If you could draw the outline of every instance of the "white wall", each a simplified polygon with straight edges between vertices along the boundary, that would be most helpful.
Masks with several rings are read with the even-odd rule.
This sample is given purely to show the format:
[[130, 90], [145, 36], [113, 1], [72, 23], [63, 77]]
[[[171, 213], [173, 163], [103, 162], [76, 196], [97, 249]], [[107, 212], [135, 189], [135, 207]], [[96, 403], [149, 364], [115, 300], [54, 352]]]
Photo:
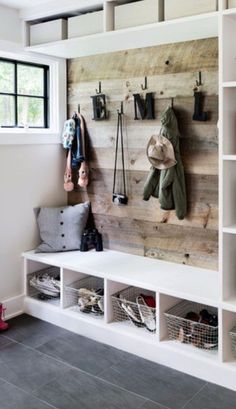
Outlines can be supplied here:
[[[21, 252], [34, 248], [39, 241], [36, 221], [33, 209], [42, 205], [51, 206], [63, 205], [67, 203], [67, 195], [63, 188], [63, 179], [65, 164], [65, 152], [61, 144], [61, 131], [66, 115], [66, 61], [53, 58], [23, 52], [21, 45], [5, 40], [0, 41], [0, 56], [15, 59], [47, 64], [50, 66], [50, 129], [39, 130], [9, 129], [0, 129], [0, 257], [0, 302], [4, 302], [7, 308], [7, 316], [17, 314], [23, 306], [22, 301], [23, 282]], [[2, 17], [0, 15], [0, 26]]]
[[7, 7], [3, 6], [0, 5], [0, 40], [8, 41], [17, 43], [21, 43], [22, 41], [22, 35], [21, 22], [18, 11], [12, 8]]
[[1, 191], [0, 210], [0, 302], [12, 297], [19, 296], [22, 292], [21, 253], [26, 250], [35, 247], [39, 240], [36, 222], [33, 208], [43, 205], [61, 205], [66, 204], [67, 199], [66, 194], [63, 189], [63, 174], [65, 159], [63, 149], [60, 144], [39, 144], [35, 145], [0, 146], [0, 173], [1, 177], [0, 186]]

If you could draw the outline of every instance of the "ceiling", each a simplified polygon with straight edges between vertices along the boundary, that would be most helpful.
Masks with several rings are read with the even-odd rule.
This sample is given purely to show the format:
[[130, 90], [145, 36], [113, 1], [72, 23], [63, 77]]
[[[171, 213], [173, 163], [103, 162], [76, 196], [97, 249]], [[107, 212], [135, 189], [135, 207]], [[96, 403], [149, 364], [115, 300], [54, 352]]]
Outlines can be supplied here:
[[48, 0], [0, 0], [0, 5], [2, 5], [15, 8], [17, 9], [21, 9], [26, 7], [35, 6], [48, 2]]

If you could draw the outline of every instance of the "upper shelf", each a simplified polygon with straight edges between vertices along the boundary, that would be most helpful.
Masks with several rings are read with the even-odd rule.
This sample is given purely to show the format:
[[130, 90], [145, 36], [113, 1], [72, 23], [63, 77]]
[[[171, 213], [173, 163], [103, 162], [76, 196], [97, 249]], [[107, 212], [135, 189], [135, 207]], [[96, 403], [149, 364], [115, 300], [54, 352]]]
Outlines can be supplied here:
[[229, 8], [231, 9], [227, 9], [223, 11], [223, 15], [227, 16], [231, 16], [232, 18], [236, 18], [236, 8]]
[[82, 37], [75, 38], [27, 47], [25, 50], [68, 59], [118, 51], [131, 49], [140, 48], [164, 44], [195, 40], [214, 37], [218, 36], [218, 12], [204, 14], [155, 23], [120, 30], [116, 30]]

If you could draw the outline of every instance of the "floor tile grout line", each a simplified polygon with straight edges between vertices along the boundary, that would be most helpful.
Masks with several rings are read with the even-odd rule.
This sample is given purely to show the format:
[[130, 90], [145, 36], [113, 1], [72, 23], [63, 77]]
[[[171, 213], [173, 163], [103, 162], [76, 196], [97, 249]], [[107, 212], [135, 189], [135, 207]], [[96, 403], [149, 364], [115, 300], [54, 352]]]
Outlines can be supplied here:
[[181, 409], [187, 408], [186, 407], [199, 393], [205, 388], [208, 383], [206, 382], [192, 397], [191, 399], [190, 399], [185, 403]]
[[102, 370], [98, 373], [95, 375], [100, 378], [104, 372], [106, 372], [108, 370], [113, 369], [113, 367], [117, 364], [113, 363], [110, 365], [110, 366]]
[[6, 344], [2, 344], [4, 345], [0, 346], [0, 350], [4, 348], [6, 346], [8, 346], [11, 342], [12, 344], [12, 340], [8, 338], [4, 338], [7, 340]]
[[[24, 345], [33, 349], [36, 350], [42, 346], [46, 343], [52, 341], [53, 339], [53, 338], [48, 340], [45, 342], [43, 342], [36, 346], [32, 347], [31, 347], [28, 345], [23, 343], [23, 342], [15, 340], [15, 339], [9, 336], [6, 336], [5, 334], [4, 338], [5, 338], [13, 342], [14, 342]], [[60, 338], [64, 336], [65, 335], [62, 335], [57, 338]], [[51, 325], [53, 325], [52, 323]]]
[[[113, 364], [109, 367], [105, 369], [98, 374], [95, 375], [85, 371], [80, 368], [76, 367], [57, 357], [47, 354], [44, 352], [40, 351], [37, 349], [38, 347], [34, 348], [25, 344], [24, 343], [13, 340], [15, 343], [23, 346], [46, 357], [50, 358], [55, 361], [59, 363], [65, 364], [68, 368], [68, 371], [72, 369], [73, 369], [89, 376], [99, 380], [102, 382], [117, 388], [121, 390], [132, 394], [138, 397], [149, 401], [155, 404], [163, 405], [159, 402], [154, 401], [150, 399], [145, 396], [141, 395], [120, 386], [100, 377], [101, 374], [108, 369], [110, 369], [116, 364]], [[41, 385], [38, 389], [38, 390], [42, 387], [46, 385], [52, 381], [50, 381], [46, 383]], [[193, 396], [194, 397], [198, 392], [202, 391], [201, 390], [206, 384]], [[185, 403], [184, 406], [180, 409], [184, 409], [186, 405]], [[52, 379], [55, 380], [59, 377], [56, 377]], [[192, 398], [187, 402], [188, 404], [192, 399]], [[165, 407], [163, 408], [169, 409], [169, 408], [164, 406]], [[34, 393], [36, 390], [35, 388]]]
[[[139, 409], [143, 409], [142, 408], [147, 402], [151, 402], [155, 404], [160, 405], [164, 408], [162, 409], [170, 409], [170, 408], [164, 405], [159, 402], [154, 401], [149, 398], [146, 397], [142, 395], [138, 395], [138, 396], [142, 396], [145, 400], [145, 401], [141, 406]], [[100, 380], [104, 381], [106, 380], [100, 377], [100, 376], [109, 369], [112, 369], [117, 364], [112, 364], [111, 366], [103, 370], [96, 375]], [[121, 388], [129, 392], [133, 393], [135, 393], [127, 389], [123, 388]], [[116, 384], [110, 383], [113, 385], [117, 386]], [[110, 382], [108, 381], [107, 381], [108, 383]]]
[[57, 407], [52, 405], [46, 401], [42, 399], [37, 397], [31, 393], [27, 391], [26, 391], [18, 386], [15, 385], [1, 377], [0, 376], [0, 380], [1, 380], [7, 384], [14, 387], [20, 391], [24, 393], [32, 398], [32, 397], [46, 404], [53, 409], [58, 409]]
[[[72, 369], [88, 376], [92, 378], [94, 378], [105, 384], [106, 384], [120, 390], [124, 392], [127, 392], [139, 398], [146, 400], [148, 399], [147, 397], [140, 395], [134, 392], [124, 388], [120, 386], [101, 378], [98, 376], [87, 372], [81, 369], [68, 364], [69, 367], [70, 365], [70, 369]], [[50, 384], [51, 381], [50, 381], [45, 384], [39, 387], [38, 390], [43, 386]], [[159, 402], [152, 401], [153, 403], [160, 404]], [[49, 355], [45, 354], [45, 356], [49, 356], [50, 357]], [[58, 378], [57, 376], [54, 380]], [[60, 360], [59, 362], [61, 362]]]
[[[58, 378], [62, 375], [57, 375], [59, 376], [56, 376], [50, 379], [51, 380], [42, 384], [37, 388], [34, 389], [30, 392], [33, 394], [37, 391], [49, 384], [54, 381], [58, 379], [56, 378]], [[64, 377], [71, 369], [72, 368], [68, 368], [63, 374]], [[35, 396], [34, 394], [33, 396]]]
[[[145, 396], [141, 395], [120, 386], [100, 377], [102, 373], [109, 369], [113, 368], [116, 364], [113, 364], [95, 375], [88, 372], [80, 368], [74, 366], [65, 361], [58, 357], [53, 356], [39, 350], [37, 349], [39, 348], [45, 344], [46, 343], [43, 343], [36, 347], [32, 347], [21, 342], [17, 341], [12, 338], [8, 336], [3, 336], [8, 339], [9, 339], [14, 343], [21, 345], [33, 351], [50, 358], [59, 363], [66, 364], [64, 365], [68, 367], [68, 371], [72, 369], [76, 370], [89, 376], [97, 379], [101, 381], [119, 389], [123, 391], [127, 392], [146, 400], [140, 408], [144, 405], [146, 401], [149, 401], [155, 404], [158, 404], [163, 406], [164, 408], [169, 409], [171, 408], [169, 408], [159, 402], [154, 401], [150, 399]], [[205, 387], [207, 383], [200, 388], [200, 390], [188, 401], [187, 401], [181, 409], [184, 409], [189, 402]], [[32, 393], [51, 382], [52, 380], [56, 380], [58, 377], [53, 378], [53, 379], [46, 383], [41, 385], [38, 389], [33, 390]], [[9, 347], [9, 344], [5, 345]]]
[[[104, 383], [114, 387], [122, 391], [127, 392], [142, 399], [147, 400], [153, 403], [161, 405], [161, 403], [159, 402], [154, 401], [150, 399], [145, 396], [141, 395], [122, 387], [107, 380], [99, 377], [99, 375], [95, 375], [88, 372], [65, 362], [45, 353], [33, 349], [33, 350], [38, 352], [42, 354], [55, 360], [56, 362], [65, 364], [69, 367], [68, 371], [71, 369], [75, 370], [92, 378], [94, 378]], [[50, 383], [52, 381], [50, 381], [42, 385], [38, 388], [38, 390], [42, 387]], [[108, 368], [108, 369], [115, 365], [114, 364]], [[58, 378], [59, 377], [55, 377], [54, 380]], [[32, 349], [30, 346], [29, 348]]]
[[[98, 375], [94, 375], [72, 365], [60, 359], [50, 355], [38, 350], [37, 349], [24, 344], [21, 342], [16, 341], [14, 342], [25, 347], [32, 351], [40, 354], [52, 359], [53, 360], [59, 363], [65, 364], [68, 368], [68, 370], [73, 369], [77, 371], [99, 380], [100, 381], [107, 384], [117, 388], [123, 391], [128, 392], [140, 398], [144, 399], [149, 400], [146, 396], [143, 396], [122, 387], [118, 385], [112, 383], [104, 379], [99, 377]], [[40, 386], [37, 390], [38, 390], [42, 387], [51, 382], [52, 381], [50, 381], [46, 383], [41, 385]], [[160, 402], [150, 401], [157, 404], [161, 404]], [[53, 380], [57, 379], [59, 377], [54, 377]], [[37, 389], [33, 390], [35, 392], [36, 390]]]
[[164, 405], [160, 403], [159, 403], [147, 398], [140, 408], [138, 409], [142, 409], [147, 402], [150, 402], [155, 404], [161, 406], [161, 409], [163, 408], [164, 409], [171, 409], [171, 408]]

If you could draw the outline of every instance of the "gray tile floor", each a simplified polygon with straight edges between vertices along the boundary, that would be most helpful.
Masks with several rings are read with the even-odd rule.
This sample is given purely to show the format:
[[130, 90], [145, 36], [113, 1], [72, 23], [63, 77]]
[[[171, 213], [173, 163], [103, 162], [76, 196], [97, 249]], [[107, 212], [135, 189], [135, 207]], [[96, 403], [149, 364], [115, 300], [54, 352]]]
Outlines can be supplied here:
[[165, 367], [145, 360], [72, 333], [47, 323], [26, 315], [22, 315], [9, 321], [10, 329], [0, 335], [0, 409], [151, 409], [236, 409], [236, 393]]

